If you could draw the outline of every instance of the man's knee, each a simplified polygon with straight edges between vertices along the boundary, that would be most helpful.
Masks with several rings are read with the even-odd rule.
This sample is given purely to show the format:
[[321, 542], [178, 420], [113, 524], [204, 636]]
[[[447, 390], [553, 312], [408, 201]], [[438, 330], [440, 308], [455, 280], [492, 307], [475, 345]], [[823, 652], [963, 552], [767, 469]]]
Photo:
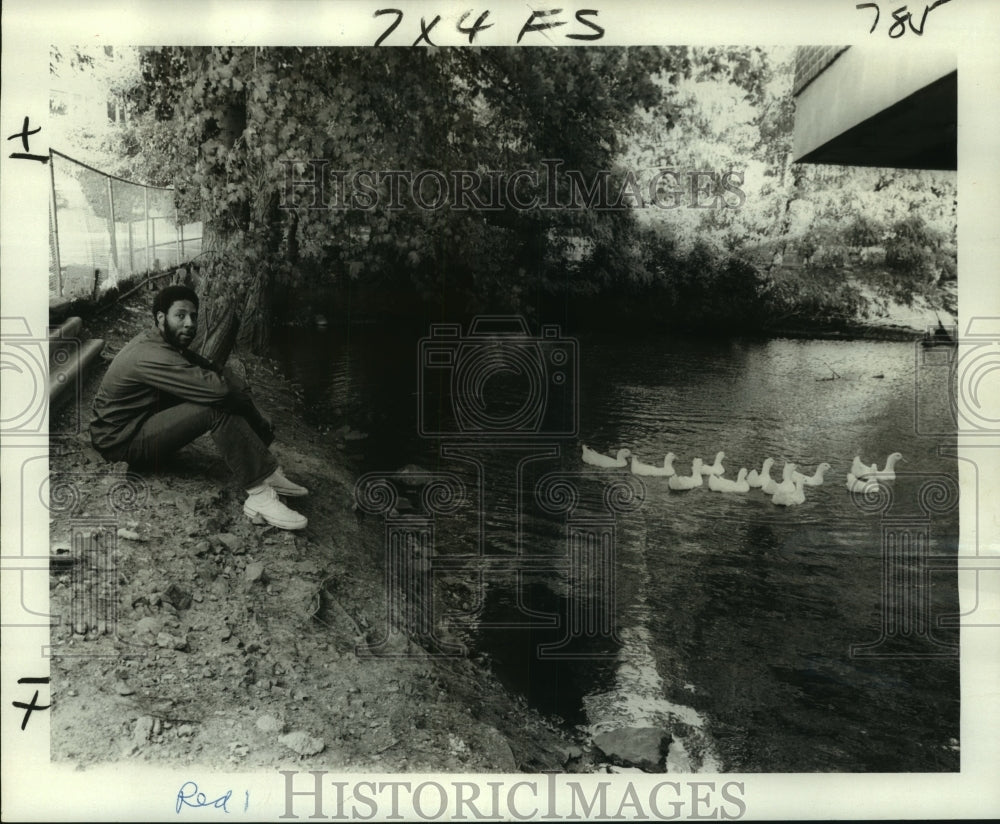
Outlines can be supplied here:
[[213, 432], [221, 426], [228, 424], [233, 416], [232, 413], [220, 407], [212, 406], [207, 408], [207, 415], [210, 423], [208, 431]]
[[213, 408], [213, 414], [210, 432], [215, 435], [228, 434], [235, 434], [241, 437], [259, 437], [253, 422], [241, 412], [225, 408]]

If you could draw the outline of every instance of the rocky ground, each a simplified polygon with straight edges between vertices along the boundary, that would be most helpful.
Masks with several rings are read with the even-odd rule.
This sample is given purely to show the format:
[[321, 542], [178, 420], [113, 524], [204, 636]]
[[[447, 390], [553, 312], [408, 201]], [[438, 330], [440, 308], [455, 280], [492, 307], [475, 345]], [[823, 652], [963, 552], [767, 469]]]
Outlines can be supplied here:
[[[294, 505], [310, 518], [301, 533], [253, 526], [242, 514], [242, 498], [208, 437], [197, 440], [158, 474], [135, 476], [125, 464], [107, 464], [90, 447], [84, 424], [104, 365], [99, 365], [83, 385], [83, 432], [73, 432], [73, 408], [53, 413], [51, 442], [51, 613], [67, 617], [52, 628], [52, 760], [83, 766], [135, 759], [165, 767], [193, 763], [223, 770], [291, 767], [346, 772], [470, 772], [605, 771], [611, 763], [662, 772], [670, 738], [659, 732], [620, 733], [600, 751], [590, 739], [577, 739], [555, 719], [544, 719], [502, 688], [484, 660], [433, 657], [396, 635], [374, 655], [366, 649], [386, 637], [381, 519], [358, 520], [353, 508], [354, 479], [342, 452], [350, 432], [324, 436], [298, 417], [296, 395], [267, 360], [243, 359], [260, 404], [278, 424], [275, 450], [291, 478], [312, 490]], [[142, 291], [103, 314], [85, 318], [85, 336], [105, 338], [105, 363], [148, 321], [149, 294]], [[442, 597], [461, 598], [453, 589]]]

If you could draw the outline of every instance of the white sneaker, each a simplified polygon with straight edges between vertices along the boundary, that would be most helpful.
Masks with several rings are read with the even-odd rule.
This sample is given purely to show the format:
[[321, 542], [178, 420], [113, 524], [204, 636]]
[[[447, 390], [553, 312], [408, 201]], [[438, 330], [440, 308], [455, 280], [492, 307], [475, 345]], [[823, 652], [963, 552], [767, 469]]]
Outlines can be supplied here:
[[279, 467], [263, 482], [275, 490], [278, 495], [293, 497], [298, 497], [308, 495], [308, 489], [289, 480], [284, 476], [282, 468]]
[[305, 528], [308, 522], [306, 517], [290, 509], [278, 499], [277, 492], [271, 487], [264, 484], [262, 489], [250, 493], [244, 505], [244, 512], [254, 524], [261, 525], [265, 523], [287, 530], [295, 530]]

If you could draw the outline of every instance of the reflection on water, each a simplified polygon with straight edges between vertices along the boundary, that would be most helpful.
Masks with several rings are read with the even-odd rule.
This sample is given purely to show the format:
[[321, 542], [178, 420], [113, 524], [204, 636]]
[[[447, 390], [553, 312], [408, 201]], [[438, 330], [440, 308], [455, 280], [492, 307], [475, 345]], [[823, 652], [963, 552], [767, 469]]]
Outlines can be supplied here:
[[[671, 450], [684, 473], [695, 456], [710, 461], [724, 449], [727, 478], [772, 456], [776, 478], [786, 459], [809, 471], [825, 460], [834, 467], [800, 507], [777, 507], [757, 489], [745, 495], [670, 491], [662, 478], [644, 478], [645, 499], [636, 511], [616, 516], [614, 527], [614, 591], [605, 606], [613, 611], [611, 636], [575, 639], [577, 658], [539, 656], [538, 649], [564, 639], [576, 579], [566, 565], [567, 517], [543, 511], [532, 498], [535, 483], [549, 473], [580, 474], [581, 509], [599, 508], [604, 481], [621, 473], [583, 466], [575, 439], [554, 440], [560, 454], [519, 465], [517, 455], [502, 449], [478, 449], [479, 470], [467, 460], [442, 455], [437, 441], [416, 436], [417, 341], [374, 335], [344, 340], [332, 334], [298, 332], [276, 345], [276, 352], [306, 391], [306, 403], [315, 422], [364, 430], [371, 436], [348, 447], [359, 471], [393, 471], [408, 463], [463, 473], [488, 515], [440, 524], [439, 551], [475, 551], [477, 528], [490, 553], [552, 557], [546, 572], [489, 574], [477, 619], [463, 624], [473, 646], [491, 657], [500, 676], [542, 710], [597, 730], [621, 722], [672, 722], [706, 731], [724, 769], [751, 771], [933, 771], [958, 769], [959, 680], [957, 658], [940, 656], [945, 643], [957, 644], [957, 631], [931, 627], [931, 638], [912, 630], [865, 658], [850, 649], [877, 641], [883, 624], [883, 544], [895, 540], [887, 519], [905, 517], [935, 556], [955, 555], [958, 535], [958, 507], [927, 510], [920, 491], [928, 480], [957, 478], [956, 459], [940, 454], [948, 427], [948, 369], [926, 363], [911, 344], [882, 342], [649, 340], [583, 339], [580, 348], [580, 439], [607, 454], [626, 446], [644, 461], [657, 464]], [[881, 464], [895, 450], [904, 454], [891, 511], [867, 511], [846, 491], [844, 480], [854, 455]], [[927, 573], [926, 604], [918, 607], [935, 618], [958, 610], [954, 569]], [[554, 625], [511, 628], [526, 610]]]

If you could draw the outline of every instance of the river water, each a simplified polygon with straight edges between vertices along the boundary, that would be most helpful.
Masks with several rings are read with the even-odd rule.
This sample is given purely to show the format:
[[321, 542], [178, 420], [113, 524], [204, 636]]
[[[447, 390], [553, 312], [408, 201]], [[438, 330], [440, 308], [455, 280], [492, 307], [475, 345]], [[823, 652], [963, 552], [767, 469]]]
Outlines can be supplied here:
[[[466, 483], [468, 505], [435, 522], [436, 556], [468, 557], [479, 549], [504, 562], [483, 566], [455, 564], [441, 573], [468, 588], [468, 602], [437, 615], [537, 709], [592, 732], [627, 724], [667, 724], [708, 769], [769, 772], [958, 770], [959, 678], [957, 629], [945, 625], [958, 608], [954, 566], [958, 534], [956, 458], [948, 450], [948, 350], [921, 350], [910, 342], [581, 337], [574, 347], [549, 341], [542, 357], [548, 371], [552, 346], [578, 365], [578, 374], [560, 360], [566, 397], [546, 396], [545, 403], [572, 402], [580, 434], [506, 443], [497, 431], [459, 440], [419, 435], [418, 423], [437, 433], [454, 425], [454, 399], [417, 382], [428, 372], [418, 333], [287, 329], [278, 332], [273, 352], [304, 391], [307, 415], [332, 438], [344, 424], [367, 436], [344, 443], [344, 456], [359, 472], [393, 472], [410, 463], [430, 472], [453, 472]], [[787, 459], [810, 471], [823, 461], [833, 465], [822, 486], [807, 488], [805, 504], [779, 508], [758, 489], [745, 494], [669, 490], [665, 479], [588, 466], [581, 461], [580, 441], [608, 454], [625, 447], [646, 462], [657, 463], [670, 451], [685, 475], [694, 456], [709, 462], [723, 449], [727, 478], [772, 456], [776, 478]], [[881, 464], [897, 450], [905, 457], [888, 498], [862, 502], [844, 487], [853, 456]], [[480, 388], [495, 420], [510, 420], [532, 384], [527, 366], [520, 374], [499, 369]], [[538, 485], [554, 479], [575, 490], [579, 505], [571, 512], [539, 504]], [[571, 522], [591, 536], [586, 555], [601, 569], [581, 572], [566, 559]], [[609, 510], [605, 493], [614, 481], [627, 482], [638, 497], [617, 511]], [[932, 571], [916, 563], [922, 546], [938, 561]], [[555, 415], [541, 425], [564, 432], [566, 418]]]

